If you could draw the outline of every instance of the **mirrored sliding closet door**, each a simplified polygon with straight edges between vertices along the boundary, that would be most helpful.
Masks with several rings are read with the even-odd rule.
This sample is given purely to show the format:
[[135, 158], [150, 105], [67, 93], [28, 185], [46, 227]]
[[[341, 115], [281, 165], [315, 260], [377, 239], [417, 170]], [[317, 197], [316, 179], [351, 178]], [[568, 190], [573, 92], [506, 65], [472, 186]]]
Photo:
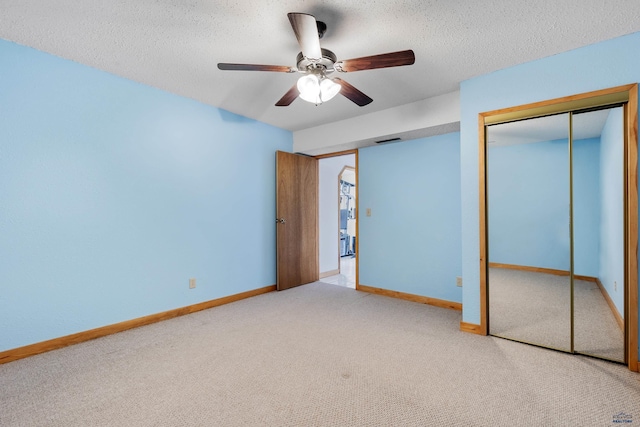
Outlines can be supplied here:
[[488, 257], [487, 274], [489, 334], [571, 353], [579, 353], [620, 362], [625, 362], [624, 308], [625, 300], [625, 147], [623, 107], [617, 105], [516, 120], [486, 126], [486, 229]]
[[570, 225], [569, 118], [568, 114], [557, 115], [495, 125], [487, 127], [487, 194], [489, 266], [488, 266], [490, 333], [497, 336], [565, 351], [571, 351], [571, 334]]
[[574, 271], [574, 351], [605, 359], [623, 362], [625, 358], [624, 333], [624, 298], [625, 280], [624, 261], [625, 257], [624, 222], [624, 135], [623, 107], [618, 107], [572, 114], [573, 201]]

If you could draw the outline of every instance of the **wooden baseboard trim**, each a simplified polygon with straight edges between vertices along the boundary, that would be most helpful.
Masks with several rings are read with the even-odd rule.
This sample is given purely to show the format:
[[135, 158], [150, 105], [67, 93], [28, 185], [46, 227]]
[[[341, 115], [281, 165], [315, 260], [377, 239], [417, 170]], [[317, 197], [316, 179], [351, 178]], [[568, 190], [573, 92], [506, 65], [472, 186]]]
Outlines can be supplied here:
[[621, 330], [624, 331], [625, 325], [623, 317], [618, 310], [608, 293], [599, 279], [595, 277], [595, 282], [598, 286], [611, 311], [613, 314]]
[[[589, 281], [596, 283], [616, 320], [620, 328], [624, 331], [624, 319], [613, 302], [610, 296], [599, 279], [597, 277], [578, 275], [574, 275], [574, 278], [578, 280]], [[489, 268], [498, 268], [515, 270], [533, 272], [551, 274], [561, 276], [570, 276], [570, 272], [566, 270], [560, 270], [537, 267], [525, 266], [508, 264], [494, 263], [489, 263]]]
[[[561, 276], [570, 276], [570, 271], [566, 270], [551, 269], [547, 268], [517, 265], [496, 263], [489, 263], [489, 268], [498, 268], [532, 272], [549, 274]], [[596, 277], [579, 275], [574, 275], [574, 279], [580, 280], [596, 282], [598, 280]]]
[[321, 273], [320, 273], [319, 277], [320, 279], [340, 274], [340, 270], [338, 269], [329, 271]]
[[462, 304], [460, 303], [449, 301], [423, 296], [413, 294], [390, 290], [358, 284], [357, 290], [384, 296], [396, 298], [425, 304], [443, 308], [461, 311], [462, 309]]
[[65, 336], [21, 347], [0, 352], [0, 364], [6, 363], [68, 346], [139, 327], [185, 315], [259, 295], [277, 290], [275, 285], [265, 287], [256, 289], [196, 304], [138, 318]]
[[468, 323], [461, 321], [460, 324], [460, 331], [470, 333], [481, 335], [483, 335], [481, 325], [476, 324]]
[[[549, 274], [561, 276], [569, 276], [570, 272], [567, 270], [562, 270], [545, 268], [520, 265], [507, 264], [499, 263], [489, 263], [489, 268], [497, 268], [515, 270], [532, 272]], [[583, 276], [574, 276], [578, 278]]]

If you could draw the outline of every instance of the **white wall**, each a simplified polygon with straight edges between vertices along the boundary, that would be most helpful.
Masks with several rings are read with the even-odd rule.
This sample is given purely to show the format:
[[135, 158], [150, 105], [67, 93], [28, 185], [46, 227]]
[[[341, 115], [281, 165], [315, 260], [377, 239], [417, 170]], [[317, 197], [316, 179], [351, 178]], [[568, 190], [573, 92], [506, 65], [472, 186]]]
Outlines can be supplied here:
[[338, 187], [339, 175], [342, 169], [346, 166], [355, 167], [355, 154], [351, 154], [342, 156], [320, 159], [319, 164], [319, 256], [320, 275], [321, 274], [339, 269], [338, 236]]
[[367, 114], [348, 119], [294, 132], [294, 151], [311, 155], [316, 155], [376, 145], [374, 141], [395, 137], [399, 137], [405, 140], [417, 139], [459, 131], [460, 111], [460, 92], [457, 91], [388, 109]]

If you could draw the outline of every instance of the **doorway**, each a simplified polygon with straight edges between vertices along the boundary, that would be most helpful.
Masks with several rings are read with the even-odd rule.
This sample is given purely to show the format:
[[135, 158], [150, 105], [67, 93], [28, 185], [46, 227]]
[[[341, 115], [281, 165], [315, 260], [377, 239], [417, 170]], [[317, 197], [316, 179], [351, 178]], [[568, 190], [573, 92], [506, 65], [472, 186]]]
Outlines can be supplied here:
[[339, 204], [338, 208], [339, 222], [339, 278], [337, 284], [352, 288], [355, 288], [356, 243], [357, 239], [356, 206], [357, 206], [356, 193], [355, 168], [350, 166], [345, 166], [342, 170], [339, 176], [338, 191]]
[[336, 285], [355, 289], [357, 281], [357, 181], [357, 155], [355, 151], [337, 153], [319, 157], [319, 253], [320, 281]]

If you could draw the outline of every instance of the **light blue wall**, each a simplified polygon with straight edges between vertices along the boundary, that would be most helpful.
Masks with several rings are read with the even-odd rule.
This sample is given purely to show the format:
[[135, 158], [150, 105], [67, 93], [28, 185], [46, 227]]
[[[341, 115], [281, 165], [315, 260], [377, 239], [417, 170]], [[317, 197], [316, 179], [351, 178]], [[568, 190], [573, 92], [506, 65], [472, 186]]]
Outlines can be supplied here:
[[568, 140], [564, 140], [491, 147], [488, 149], [487, 164], [487, 187], [489, 234], [489, 262], [499, 263], [565, 270], [569, 270], [570, 264], [569, 219], [569, 181]]
[[593, 277], [599, 277], [600, 237], [600, 137], [573, 141], [573, 188], [574, 274]]
[[623, 164], [623, 146], [624, 142], [622, 109], [618, 108], [611, 111], [603, 129], [601, 140], [600, 166], [601, 170], [600, 184], [601, 190], [601, 224], [600, 228], [601, 250], [599, 264], [600, 268], [599, 277], [620, 313], [624, 313], [624, 231]]
[[461, 178], [462, 200], [462, 265], [464, 282], [463, 293], [463, 321], [476, 324], [480, 322], [479, 256], [478, 163], [478, 113], [591, 91], [640, 81], [640, 56], [633, 53], [640, 51], [640, 32], [495, 72], [462, 82], [461, 87]]
[[[489, 262], [565, 270], [570, 271], [569, 188], [569, 154], [568, 139], [504, 146], [489, 147], [487, 160], [489, 237]], [[599, 138], [574, 141], [573, 158], [574, 182], [574, 256], [575, 274], [598, 277], [600, 212], [599, 199]]]
[[[358, 183], [359, 187], [359, 282], [364, 285], [382, 288], [451, 301], [461, 302], [461, 288], [456, 286], [456, 277], [461, 275], [460, 254], [460, 185], [459, 132], [444, 135], [361, 149], [359, 153]], [[366, 216], [366, 208], [371, 208], [372, 216]]]
[[[275, 150], [292, 150], [292, 136], [289, 132], [9, 42], [0, 40], [0, 263], [0, 351], [183, 306], [275, 284]], [[188, 279], [197, 278], [197, 289], [188, 290]]]

